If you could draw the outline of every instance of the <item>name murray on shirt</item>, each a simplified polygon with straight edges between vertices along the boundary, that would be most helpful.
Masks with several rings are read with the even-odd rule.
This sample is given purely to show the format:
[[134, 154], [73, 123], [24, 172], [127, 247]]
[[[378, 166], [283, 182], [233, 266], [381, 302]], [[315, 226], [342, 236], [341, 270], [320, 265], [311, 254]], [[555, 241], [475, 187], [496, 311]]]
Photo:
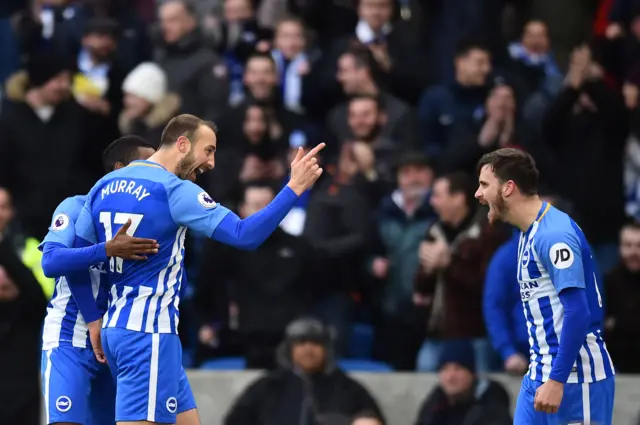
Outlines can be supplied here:
[[133, 180], [117, 179], [119, 180], [114, 180], [104, 187], [101, 191], [101, 197], [102, 201], [107, 196], [118, 193], [122, 193], [129, 194], [135, 197], [139, 202], [151, 194], [143, 185]]

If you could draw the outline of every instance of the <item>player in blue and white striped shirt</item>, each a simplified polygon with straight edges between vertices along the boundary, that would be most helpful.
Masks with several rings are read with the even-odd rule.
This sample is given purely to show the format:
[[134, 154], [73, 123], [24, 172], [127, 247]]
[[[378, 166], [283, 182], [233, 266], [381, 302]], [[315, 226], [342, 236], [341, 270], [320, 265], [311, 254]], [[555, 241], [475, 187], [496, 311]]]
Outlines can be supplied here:
[[[87, 196], [76, 196], [65, 199], [55, 210], [49, 232], [40, 246], [44, 251], [42, 264], [43, 270], [48, 277], [56, 277], [55, 289], [47, 308], [42, 337], [42, 386], [45, 404], [47, 423], [74, 423], [84, 425], [110, 425], [114, 423], [115, 389], [111, 375], [106, 365], [100, 364], [94, 356], [89, 340], [89, 324], [101, 318], [106, 308], [106, 293], [101, 286], [106, 274], [101, 264], [108, 254], [126, 255], [122, 248], [134, 250], [135, 254], [141, 254], [139, 240], [122, 235], [118, 239], [120, 249], [112, 243], [107, 247], [98, 245], [88, 248], [94, 255], [87, 256], [84, 265], [76, 264], [80, 272], [63, 276], [57, 266], [62, 264], [56, 256], [56, 246], [73, 247], [75, 239], [75, 224]], [[103, 156], [106, 172], [123, 167], [134, 159], [146, 159], [155, 152], [154, 147], [140, 137], [126, 136], [113, 142], [105, 151]], [[101, 259], [100, 250], [105, 254]]]
[[523, 380], [515, 411], [514, 425], [551, 425], [584, 424], [611, 425], [612, 421], [615, 389], [614, 367], [601, 335], [603, 308], [597, 279], [598, 273], [590, 248], [582, 231], [568, 215], [540, 200], [537, 194], [538, 172], [531, 156], [517, 149], [500, 149], [482, 157], [479, 163], [479, 186], [476, 195], [480, 202], [489, 206], [488, 218], [492, 223], [499, 220], [517, 226], [521, 231], [518, 253], [518, 278], [523, 307], [528, 329], [531, 355], [529, 371]]
[[[90, 192], [82, 212], [76, 223], [76, 235], [90, 245], [107, 242], [124, 223], [132, 222], [127, 234], [156, 239], [160, 246], [158, 253], [141, 262], [110, 258], [107, 268], [111, 285], [108, 310], [103, 320], [102, 342], [113, 375], [117, 377], [116, 422], [127, 422], [199, 424], [198, 418], [188, 382], [183, 377], [181, 344], [177, 334], [179, 315], [179, 291], [182, 284], [185, 234], [188, 228], [223, 243], [244, 249], [255, 249], [274, 231], [302, 194], [318, 179], [322, 172], [315, 155], [324, 147], [322, 143], [305, 155], [301, 148], [291, 167], [291, 179], [287, 185], [266, 208], [244, 219], [213, 201], [208, 194], [193, 182], [198, 174], [213, 168], [217, 141], [215, 125], [191, 115], [180, 115], [170, 121], [164, 131], [158, 152], [146, 161], [135, 161], [127, 167], [109, 174], [96, 183]], [[81, 250], [59, 248], [72, 256]], [[64, 267], [74, 263], [71, 257]]]

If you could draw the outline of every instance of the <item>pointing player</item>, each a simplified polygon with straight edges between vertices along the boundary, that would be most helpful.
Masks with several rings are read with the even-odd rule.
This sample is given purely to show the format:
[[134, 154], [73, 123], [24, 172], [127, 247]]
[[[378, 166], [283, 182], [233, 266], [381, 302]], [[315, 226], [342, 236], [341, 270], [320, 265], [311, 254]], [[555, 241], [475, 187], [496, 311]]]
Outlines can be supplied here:
[[[322, 173], [315, 157], [325, 144], [319, 145], [305, 155], [301, 149], [292, 163], [291, 178], [288, 184], [266, 208], [242, 220], [235, 214], [212, 200], [208, 194], [193, 182], [198, 175], [214, 167], [217, 138], [215, 125], [192, 115], [181, 115], [169, 121], [162, 135], [159, 150], [146, 161], [137, 161], [104, 177], [92, 188], [76, 226], [78, 237], [90, 244], [108, 241], [125, 222], [132, 221], [127, 234], [158, 240], [160, 251], [145, 261], [130, 261], [115, 257], [110, 258], [108, 267], [111, 283], [108, 309], [103, 319], [102, 344], [112, 372], [117, 377], [116, 420], [119, 424], [141, 423], [199, 424], [192, 393], [181, 365], [182, 352], [177, 332], [179, 317], [179, 290], [181, 286], [186, 229], [190, 229], [220, 242], [244, 249], [255, 249], [275, 230], [302, 194], [315, 183]], [[81, 249], [62, 249], [72, 254]]]
[[582, 231], [568, 215], [540, 200], [537, 194], [538, 172], [531, 156], [517, 149], [499, 149], [482, 157], [479, 163], [479, 186], [476, 195], [480, 202], [489, 206], [488, 218], [492, 222], [500, 220], [518, 227], [521, 231], [518, 255], [518, 275], [524, 312], [528, 326], [531, 358], [529, 370], [523, 380], [516, 407], [514, 424], [521, 425], [543, 424], [548, 425], [585, 424], [612, 425], [615, 385], [614, 368], [601, 335], [602, 303], [596, 279], [597, 272], [590, 248]]
[[[88, 337], [90, 327], [102, 316], [104, 309], [100, 310], [99, 304], [106, 306], [106, 298], [97, 300], [101, 277], [104, 272], [99, 265], [109, 256], [118, 255], [130, 258], [137, 254], [151, 253], [154, 249], [146, 249], [145, 245], [155, 246], [155, 241], [133, 238], [122, 232], [107, 244], [87, 248], [84, 260], [74, 266], [83, 273], [71, 273], [66, 276], [61, 276], [58, 265], [62, 264], [55, 248], [59, 246], [72, 247], [75, 239], [75, 224], [87, 196], [76, 196], [65, 199], [56, 209], [49, 232], [40, 247], [44, 252], [42, 264], [44, 272], [50, 277], [57, 277], [54, 293], [48, 307], [43, 329], [42, 382], [47, 420], [47, 424], [62, 423], [109, 425], [114, 424], [115, 391], [112, 378], [107, 366], [99, 364], [94, 357]], [[156, 151], [152, 145], [137, 136], [125, 136], [113, 142], [103, 153], [103, 162], [107, 172], [121, 168], [134, 159], [146, 159]]]

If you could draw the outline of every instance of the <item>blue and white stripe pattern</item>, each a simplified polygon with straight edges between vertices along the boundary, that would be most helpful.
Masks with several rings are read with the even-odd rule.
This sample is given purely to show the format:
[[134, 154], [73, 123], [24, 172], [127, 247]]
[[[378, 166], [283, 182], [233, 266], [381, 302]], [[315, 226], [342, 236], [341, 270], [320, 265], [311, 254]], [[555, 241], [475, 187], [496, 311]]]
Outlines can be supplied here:
[[531, 379], [544, 382], [548, 380], [554, 360], [557, 356], [564, 319], [564, 309], [559, 297], [559, 292], [568, 287], [577, 287], [586, 289], [590, 313], [588, 331], [568, 379], [567, 383], [590, 383], [603, 380], [614, 375], [614, 367], [601, 334], [602, 314], [602, 302], [597, 282], [597, 270], [588, 244], [581, 230], [569, 216], [544, 202], [536, 220], [527, 231], [521, 233], [518, 251], [518, 279], [520, 286], [522, 303], [528, 329], [531, 356], [528, 374]]
[[174, 334], [178, 333], [180, 293], [184, 272], [185, 237], [188, 228], [205, 237], [211, 237], [217, 226], [229, 211], [212, 200], [206, 192], [192, 182], [180, 179], [158, 164], [148, 161], [134, 161], [129, 166], [113, 172], [102, 178], [92, 189], [76, 224], [76, 231], [79, 238], [91, 244], [110, 240], [117, 232], [120, 226], [131, 220], [132, 224], [127, 231], [130, 236], [155, 239], [160, 246], [158, 253], [151, 255], [144, 261], [129, 261], [112, 257], [107, 267], [110, 280], [109, 306], [103, 320], [103, 328], [122, 328], [137, 332], [156, 334]]

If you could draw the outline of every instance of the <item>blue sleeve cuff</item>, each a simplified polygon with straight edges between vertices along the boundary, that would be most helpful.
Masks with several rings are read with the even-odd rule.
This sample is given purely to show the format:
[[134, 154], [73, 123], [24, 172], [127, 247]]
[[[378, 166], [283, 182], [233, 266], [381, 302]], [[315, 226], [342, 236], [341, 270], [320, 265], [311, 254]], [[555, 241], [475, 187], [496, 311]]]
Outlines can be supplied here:
[[575, 362], [578, 357], [580, 349], [585, 340], [588, 329], [590, 315], [586, 295], [586, 290], [581, 288], [568, 288], [560, 292], [559, 297], [564, 309], [564, 316], [562, 329], [560, 337], [560, 342], [557, 355], [553, 363], [549, 378], [557, 382], [566, 383]]

